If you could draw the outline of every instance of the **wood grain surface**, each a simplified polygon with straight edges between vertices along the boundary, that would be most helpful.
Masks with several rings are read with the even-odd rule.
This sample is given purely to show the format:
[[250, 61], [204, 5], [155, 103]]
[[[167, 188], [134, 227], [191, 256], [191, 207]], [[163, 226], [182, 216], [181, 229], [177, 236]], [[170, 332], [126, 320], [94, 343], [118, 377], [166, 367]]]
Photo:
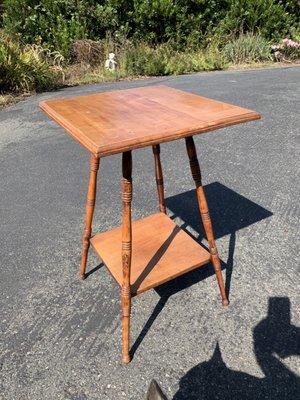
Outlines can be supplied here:
[[[131, 294], [135, 295], [157, 286], [189, 271], [210, 262], [210, 253], [200, 245], [185, 232], [178, 227], [168, 216], [163, 213], [158, 213], [132, 223], [132, 257], [130, 276]], [[122, 228], [117, 228], [106, 232], [97, 234], [91, 239], [91, 244], [118, 283], [122, 288], [123, 282], [123, 277], [121, 253], [122, 233]]]
[[137, 148], [169, 141], [252, 120], [259, 119], [260, 113], [222, 102], [210, 99], [162, 85], [157, 85], [110, 92], [104, 92], [90, 95], [54, 100], [47, 100], [40, 103], [40, 107], [53, 119], [63, 127], [89, 151], [98, 156], [106, 156], [112, 154], [131, 150]]

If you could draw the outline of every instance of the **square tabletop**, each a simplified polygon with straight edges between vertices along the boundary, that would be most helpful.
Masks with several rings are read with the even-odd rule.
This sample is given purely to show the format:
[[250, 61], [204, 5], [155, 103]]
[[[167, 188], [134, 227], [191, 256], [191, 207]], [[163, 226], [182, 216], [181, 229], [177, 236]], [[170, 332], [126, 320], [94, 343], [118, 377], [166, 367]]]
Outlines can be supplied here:
[[54, 100], [47, 100], [40, 103], [40, 107], [53, 119], [63, 127], [77, 140], [92, 153], [99, 156], [105, 156], [134, 149], [177, 139], [260, 118], [260, 114], [254, 111], [182, 91], [163, 85], [152, 86], [98, 93], [94, 94]]

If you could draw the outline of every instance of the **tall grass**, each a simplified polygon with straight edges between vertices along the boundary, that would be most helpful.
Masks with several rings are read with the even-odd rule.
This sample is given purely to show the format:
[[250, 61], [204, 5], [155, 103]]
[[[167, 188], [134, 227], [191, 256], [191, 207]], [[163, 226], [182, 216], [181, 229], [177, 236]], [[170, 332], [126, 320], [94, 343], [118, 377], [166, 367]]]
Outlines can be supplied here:
[[31, 45], [21, 46], [18, 42], [14, 41], [8, 36], [0, 31], [0, 93], [11, 92], [17, 93], [20, 92], [28, 92], [34, 90], [40, 91], [51, 89], [56, 86], [62, 77], [62, 67], [61, 69], [62, 56], [56, 52], [52, 52], [37, 45]]
[[187, 48], [183, 51], [175, 50], [170, 43], [161, 44], [156, 46], [151, 46], [143, 42], [133, 42], [126, 40], [118, 44], [106, 41], [105, 47], [107, 53], [113, 49], [117, 57], [119, 74], [127, 76], [141, 76], [166, 75], [188, 73], [206, 70], [222, 69], [226, 67], [227, 63], [224, 56], [217, 46], [210, 46], [205, 49], [199, 49]]
[[241, 35], [236, 39], [226, 44], [223, 49], [223, 53], [225, 58], [230, 62], [234, 64], [244, 64], [248, 63], [268, 61], [272, 60], [271, 47], [269, 42], [261, 36], [248, 33], [248, 34]]

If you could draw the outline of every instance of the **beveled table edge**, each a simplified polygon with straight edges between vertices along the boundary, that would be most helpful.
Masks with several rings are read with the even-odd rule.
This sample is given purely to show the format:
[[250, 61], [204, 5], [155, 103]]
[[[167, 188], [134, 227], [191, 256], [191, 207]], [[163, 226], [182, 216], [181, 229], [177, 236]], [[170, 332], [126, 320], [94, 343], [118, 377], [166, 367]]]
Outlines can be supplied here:
[[[227, 117], [220, 123], [207, 126], [201, 128], [201, 123], [199, 120], [199, 127], [192, 129], [183, 131], [181, 130], [177, 131], [165, 138], [162, 137], [145, 140], [141, 138], [139, 143], [130, 144], [130, 142], [135, 140], [130, 138], [119, 143], [114, 143], [109, 150], [106, 150], [102, 147], [97, 145], [86, 137], [82, 137], [82, 132], [74, 126], [68, 123], [68, 121], [55, 112], [47, 103], [47, 101], [64, 100], [86, 96], [84, 97], [90, 96], [85, 94], [86, 95], [73, 96], [57, 99], [44, 100], [39, 103], [39, 107], [50, 117], [67, 131], [69, 135], [75, 139], [88, 150], [95, 155], [99, 157], [103, 157], [124, 152], [127, 151], [167, 142], [173, 141], [178, 139], [200, 134], [235, 125], [261, 119], [261, 114], [257, 112], [229, 103], [225, 103], [235, 107], [239, 107], [248, 112], [238, 115], [240, 116]], [[198, 96], [196, 94], [182, 90], [171, 88], [170, 88], [180, 92], [192, 94]], [[110, 93], [114, 91], [104, 91], [102, 92], [92, 93], [91, 96], [103, 93]], [[166, 85], [152, 85], [158, 87], [170, 87]], [[209, 98], [206, 98], [220, 103], [221, 101]], [[117, 89], [118, 91], [127, 90], [131, 90], [129, 89]], [[124, 145], [126, 142], [126, 149]]]

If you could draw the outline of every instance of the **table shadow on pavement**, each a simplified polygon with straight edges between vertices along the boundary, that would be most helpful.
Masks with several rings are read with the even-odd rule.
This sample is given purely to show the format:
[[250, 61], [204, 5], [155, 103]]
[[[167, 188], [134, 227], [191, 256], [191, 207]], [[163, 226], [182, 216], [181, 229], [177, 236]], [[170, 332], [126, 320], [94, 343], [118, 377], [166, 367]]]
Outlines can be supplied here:
[[290, 307], [290, 301], [288, 297], [269, 297], [268, 313], [265, 319], [261, 320], [253, 329], [253, 349], [258, 365], [265, 376], [261, 379], [244, 372], [230, 369], [223, 360], [219, 344], [216, 343], [215, 349], [209, 361], [200, 363], [188, 371], [180, 380], [179, 389], [172, 400], [211, 400], [215, 399], [232, 400], [268, 400], [294, 400], [299, 398], [300, 388], [300, 378], [283, 364], [282, 360], [291, 356], [300, 356], [300, 328], [291, 324]]
[[[222, 184], [218, 182], [214, 182], [205, 186], [205, 191], [212, 221], [214, 230], [215, 238], [217, 239], [230, 234], [228, 253], [226, 263], [221, 259], [222, 269], [225, 269], [225, 287], [228, 297], [230, 290], [230, 284], [234, 261], [234, 251], [237, 231], [256, 223], [273, 215], [270, 211], [243, 196]], [[212, 265], [208, 264], [207, 266], [194, 270], [160, 286], [155, 289], [160, 298], [151, 315], [131, 348], [131, 356], [133, 356], [157, 317], [160, 313], [170, 297], [174, 294], [199, 282], [214, 274]], [[193, 236], [199, 243], [205, 236], [201, 221], [195, 189], [170, 197], [165, 200], [168, 211], [174, 218], [179, 218], [183, 223], [180, 227], [192, 236], [191, 229], [199, 235]]]

